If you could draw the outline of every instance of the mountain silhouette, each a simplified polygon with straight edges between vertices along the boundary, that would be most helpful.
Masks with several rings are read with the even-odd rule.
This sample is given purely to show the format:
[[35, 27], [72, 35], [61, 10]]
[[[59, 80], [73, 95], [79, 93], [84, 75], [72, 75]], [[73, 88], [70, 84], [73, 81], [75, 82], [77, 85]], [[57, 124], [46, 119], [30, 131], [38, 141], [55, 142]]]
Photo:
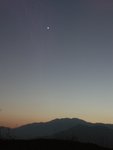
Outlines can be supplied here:
[[70, 119], [68, 118], [65, 118], [61, 119], [55, 119], [51, 121], [43, 123], [35, 123], [22, 126], [18, 128], [13, 129], [13, 133], [15, 136], [15, 137], [23, 139], [24, 137], [24, 139], [28, 138], [26, 139], [37, 138], [47, 137], [49, 136], [59, 132], [73, 127], [78, 124], [86, 124], [86, 122], [80, 119], [74, 118]]
[[63, 131], [52, 136], [52, 138], [65, 140], [71, 140], [83, 142], [90, 143], [98, 144], [98, 145], [106, 147], [113, 148], [113, 130], [108, 127], [92, 124], [88, 125], [85, 125], [81, 124], [83, 125], [78, 125], [70, 129]]
[[83, 120], [76, 118], [71, 118], [73, 119], [68, 118], [64, 118], [62, 119], [55, 119], [51, 121], [45, 122], [35, 123], [29, 124], [15, 128], [11, 129], [7, 128], [0, 128], [0, 138], [13, 139], [53, 139], [64, 140], [77, 141], [87, 143], [93, 143], [102, 146], [110, 148], [113, 148], [113, 126], [112, 124], [94, 123], [87, 122]]

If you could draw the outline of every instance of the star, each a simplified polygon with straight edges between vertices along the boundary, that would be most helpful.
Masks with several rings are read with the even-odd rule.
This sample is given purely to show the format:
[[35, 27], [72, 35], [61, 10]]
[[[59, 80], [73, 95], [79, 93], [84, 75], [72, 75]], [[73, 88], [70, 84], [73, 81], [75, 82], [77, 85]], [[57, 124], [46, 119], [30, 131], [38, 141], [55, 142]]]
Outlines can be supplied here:
[[51, 28], [48, 26], [45, 28], [48, 30]]

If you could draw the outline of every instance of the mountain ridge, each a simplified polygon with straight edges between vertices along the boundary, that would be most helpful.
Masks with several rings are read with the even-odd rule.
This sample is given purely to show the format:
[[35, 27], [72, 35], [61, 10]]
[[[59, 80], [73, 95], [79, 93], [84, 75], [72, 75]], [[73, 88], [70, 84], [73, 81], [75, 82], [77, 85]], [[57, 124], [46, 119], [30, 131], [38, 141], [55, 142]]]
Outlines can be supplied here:
[[[85, 121], [81, 119], [75, 118], [57, 118], [50, 121], [46, 122], [33, 123], [24, 125], [16, 128], [11, 129], [11, 128], [0, 128], [0, 133], [2, 133], [2, 138], [13, 139], [38, 139], [42, 138], [51, 139], [72, 140], [81, 142], [85, 142], [92, 143], [102, 146], [113, 148], [113, 126], [112, 124], [96, 123], [92, 123]], [[5, 132], [6, 129], [6, 134]], [[2, 130], [4, 129], [4, 131]]]

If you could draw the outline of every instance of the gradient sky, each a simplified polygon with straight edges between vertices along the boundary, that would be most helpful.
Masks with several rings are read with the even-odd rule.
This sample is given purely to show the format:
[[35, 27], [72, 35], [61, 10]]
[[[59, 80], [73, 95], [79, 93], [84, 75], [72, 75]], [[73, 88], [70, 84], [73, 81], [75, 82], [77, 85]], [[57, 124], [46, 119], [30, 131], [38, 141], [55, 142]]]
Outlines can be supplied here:
[[108, 122], [113, 123], [113, 0], [0, 0], [0, 125], [10, 126], [14, 127], [23, 124], [33, 122], [46, 121], [54, 118], [71, 117], [81, 118], [93, 122]]

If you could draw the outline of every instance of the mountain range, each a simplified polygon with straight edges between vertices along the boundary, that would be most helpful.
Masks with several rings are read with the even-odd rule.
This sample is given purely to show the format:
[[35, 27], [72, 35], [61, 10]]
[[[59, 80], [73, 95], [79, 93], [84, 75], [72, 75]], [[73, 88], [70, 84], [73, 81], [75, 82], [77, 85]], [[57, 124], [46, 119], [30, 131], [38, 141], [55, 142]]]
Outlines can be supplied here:
[[67, 118], [63, 118], [61, 119], [55, 119], [51, 121], [47, 122], [34, 123], [21, 126], [17, 128], [12, 128], [0, 127], [0, 138], [3, 139], [49, 139], [66, 140], [77, 141], [85, 143], [91, 143], [106, 147], [111, 148], [113, 148], [113, 124], [94, 123], [87, 122], [83, 120], [76, 118], [71, 118], [73, 119]]

